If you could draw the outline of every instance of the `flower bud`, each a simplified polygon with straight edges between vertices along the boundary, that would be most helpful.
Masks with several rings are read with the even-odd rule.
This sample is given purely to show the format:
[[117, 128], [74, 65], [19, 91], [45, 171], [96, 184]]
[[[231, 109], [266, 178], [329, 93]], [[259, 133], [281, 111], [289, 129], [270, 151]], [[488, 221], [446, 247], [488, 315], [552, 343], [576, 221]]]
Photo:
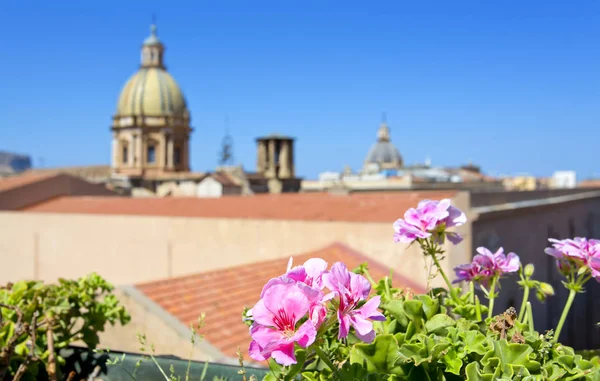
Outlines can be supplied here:
[[527, 264], [524, 269], [524, 273], [525, 277], [529, 278], [533, 275], [534, 271], [534, 265], [532, 264]]
[[546, 298], [546, 295], [540, 291], [538, 290], [536, 291], [536, 295], [537, 299], [541, 302], [544, 302]]
[[552, 285], [549, 284], [544, 282], [540, 282], [539, 286], [539, 290], [546, 295], [551, 296], [555, 293], [553, 288]]

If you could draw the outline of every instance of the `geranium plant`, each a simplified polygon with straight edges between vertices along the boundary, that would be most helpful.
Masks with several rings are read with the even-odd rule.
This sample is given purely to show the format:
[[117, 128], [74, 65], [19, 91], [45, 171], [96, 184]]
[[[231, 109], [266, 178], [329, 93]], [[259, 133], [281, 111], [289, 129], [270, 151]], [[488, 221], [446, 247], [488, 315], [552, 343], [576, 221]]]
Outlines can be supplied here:
[[[558, 270], [566, 276], [565, 286], [571, 291], [556, 331], [536, 332], [533, 325], [533, 313], [528, 298], [532, 290], [542, 300], [555, 293], [550, 285], [532, 278], [534, 271], [533, 265], [522, 266], [516, 253], [505, 254], [502, 248], [494, 252], [481, 246], [471, 263], [458, 266], [454, 283], [468, 282], [467, 291], [452, 284], [441, 265], [444, 254], [443, 245], [447, 240], [456, 245], [463, 239], [449, 228], [466, 223], [466, 215], [450, 204], [450, 200], [433, 201], [425, 199], [394, 223], [394, 241], [419, 245], [425, 257], [431, 260], [435, 269], [445, 281], [447, 288], [435, 288], [420, 296], [394, 287], [389, 276], [376, 282], [370, 276], [366, 264], [350, 272], [341, 261], [330, 265], [317, 257], [293, 268], [291, 260], [286, 272], [265, 285], [258, 301], [243, 317], [252, 339], [249, 349], [249, 356], [256, 361], [268, 361], [271, 372], [266, 378], [270, 380], [331, 380], [600, 380], [599, 358], [584, 359], [570, 348], [557, 342], [566, 317], [575, 296], [592, 277], [600, 281], [600, 245], [598, 241], [580, 238], [560, 241], [552, 240], [547, 253], [557, 258]], [[518, 311], [513, 307], [494, 316], [494, 302], [500, 291], [500, 283], [517, 274], [524, 294], [522, 305]], [[487, 306], [481, 303], [475, 291], [478, 287], [488, 299]]]

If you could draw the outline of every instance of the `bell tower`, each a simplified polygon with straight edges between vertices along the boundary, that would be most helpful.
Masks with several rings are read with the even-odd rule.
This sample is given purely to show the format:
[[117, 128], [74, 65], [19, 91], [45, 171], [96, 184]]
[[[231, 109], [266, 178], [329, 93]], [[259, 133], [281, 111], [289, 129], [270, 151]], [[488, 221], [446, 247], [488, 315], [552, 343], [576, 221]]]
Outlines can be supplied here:
[[296, 178], [294, 164], [294, 138], [277, 134], [272, 134], [267, 136], [257, 138], [257, 173], [262, 174], [268, 181], [269, 193], [296, 192], [300, 189], [300, 179]]

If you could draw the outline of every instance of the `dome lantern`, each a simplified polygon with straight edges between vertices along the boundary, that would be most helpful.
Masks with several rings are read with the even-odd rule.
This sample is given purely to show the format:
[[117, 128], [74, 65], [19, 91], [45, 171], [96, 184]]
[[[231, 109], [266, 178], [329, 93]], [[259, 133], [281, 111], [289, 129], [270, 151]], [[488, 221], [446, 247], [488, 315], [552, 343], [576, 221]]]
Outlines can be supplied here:
[[157, 36], [157, 28], [155, 23], [153, 23], [150, 28], [151, 32], [150, 36], [145, 39], [142, 45], [141, 52], [141, 67], [149, 68], [153, 67], [165, 69], [164, 62], [164, 46]]

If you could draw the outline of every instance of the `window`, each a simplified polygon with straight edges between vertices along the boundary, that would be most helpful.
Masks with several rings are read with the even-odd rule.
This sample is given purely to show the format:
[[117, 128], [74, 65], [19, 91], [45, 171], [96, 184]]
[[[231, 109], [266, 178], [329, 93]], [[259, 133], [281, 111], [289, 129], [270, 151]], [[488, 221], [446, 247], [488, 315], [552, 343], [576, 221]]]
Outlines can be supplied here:
[[128, 147], [127, 145], [123, 145], [122, 148], [122, 162], [123, 164], [127, 164], [128, 162]]
[[177, 147], [174, 147], [174, 163], [175, 165], [179, 165], [181, 161], [181, 149], [179, 146], [175, 146]]
[[153, 145], [149, 145], [147, 149], [147, 162], [150, 163], [155, 163], [156, 159], [155, 152], [155, 146]]

